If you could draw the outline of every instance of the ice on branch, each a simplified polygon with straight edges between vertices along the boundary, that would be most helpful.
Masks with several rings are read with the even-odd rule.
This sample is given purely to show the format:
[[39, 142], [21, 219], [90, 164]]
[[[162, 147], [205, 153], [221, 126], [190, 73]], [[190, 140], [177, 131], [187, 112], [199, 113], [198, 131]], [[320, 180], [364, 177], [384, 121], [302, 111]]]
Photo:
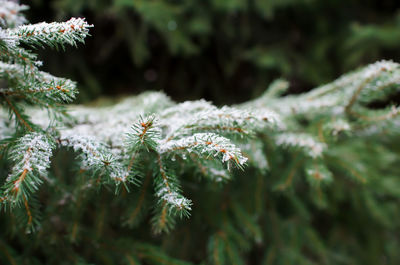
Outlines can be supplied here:
[[280, 124], [279, 116], [273, 111], [267, 111], [260, 112], [243, 109], [224, 106], [223, 108], [218, 108], [203, 100], [192, 102], [185, 102], [178, 105], [161, 113], [160, 118], [166, 118], [173, 119], [174, 121], [173, 125], [168, 124], [164, 124], [161, 119], [161, 124], [169, 127], [166, 138], [171, 139], [179, 138], [181, 136], [193, 134], [195, 132], [213, 132], [225, 135], [237, 135], [242, 137], [246, 135], [250, 135], [255, 132], [263, 129], [267, 126], [274, 126]]
[[27, 22], [25, 18], [21, 13], [21, 11], [27, 10], [28, 6], [24, 5], [20, 5], [15, 2], [11, 1], [4, 0], [0, 0], [0, 27], [6, 28], [7, 27], [12, 27], [19, 26]]
[[168, 168], [162, 156], [159, 155], [157, 159], [158, 169], [158, 173], [155, 179], [155, 189], [156, 195], [159, 199], [159, 204], [164, 210], [168, 209], [168, 214], [173, 215], [177, 213], [181, 216], [189, 216], [191, 208], [192, 202], [188, 199], [183, 196], [180, 191], [180, 187], [177, 176], [175, 174], [172, 170]]
[[243, 152], [249, 159], [249, 163], [256, 165], [258, 169], [265, 172], [265, 171], [269, 169], [269, 163], [263, 149], [264, 149], [263, 144], [264, 143], [251, 141], [251, 142], [244, 144], [240, 145], [240, 148]]
[[374, 100], [382, 100], [394, 92], [399, 90], [400, 84], [400, 69], [399, 64], [389, 61], [379, 61], [368, 66], [344, 75], [333, 82], [316, 88], [309, 92], [298, 95], [291, 95], [283, 97], [276, 97], [268, 96], [268, 91], [260, 98], [242, 105], [242, 106], [261, 111], [264, 109], [271, 109], [279, 114], [284, 121], [286, 117], [305, 115], [309, 117], [314, 117], [322, 114], [339, 116], [346, 113], [354, 116], [352, 109], [355, 105], [366, 104]]
[[170, 189], [166, 187], [162, 187], [164, 188], [158, 190], [156, 194], [161, 200], [172, 206], [176, 209], [180, 210], [185, 209], [189, 211], [191, 210], [191, 201], [187, 199], [180, 194], [174, 191], [170, 191]]
[[392, 72], [400, 67], [399, 66], [398, 64], [391, 61], [388, 61], [382, 60], [369, 65], [365, 67], [362, 71], [362, 77], [365, 79], [369, 79], [377, 77], [377, 75], [384, 71], [387, 72]]
[[38, 187], [42, 182], [41, 178], [47, 175], [47, 170], [50, 166], [50, 159], [52, 155], [52, 151], [55, 147], [54, 139], [44, 134], [35, 132], [27, 134], [19, 139], [15, 146], [11, 149], [10, 158], [14, 163], [14, 165], [5, 183], [5, 195], [14, 203], [24, 198], [28, 197], [28, 194], [38, 189]]
[[324, 131], [327, 131], [329, 135], [336, 136], [343, 132], [350, 132], [351, 130], [351, 125], [346, 120], [342, 119], [337, 119], [324, 125]]
[[105, 177], [107, 176], [111, 179], [120, 182], [124, 182], [129, 174], [128, 174], [127, 170], [113, 155], [105, 145], [97, 141], [93, 138], [89, 136], [85, 137], [80, 136], [72, 134], [69, 135], [64, 133], [58, 141], [64, 146], [73, 148], [73, 150], [79, 154], [79, 159], [81, 163], [81, 170], [85, 170], [90, 171], [94, 174]]
[[178, 140], [173, 140], [169, 141], [159, 146], [159, 152], [162, 154], [183, 153], [181, 152], [190, 153], [194, 153], [202, 157], [206, 157], [206, 158], [211, 156], [215, 157], [220, 156], [222, 162], [228, 162], [233, 163], [238, 167], [243, 167], [247, 159], [247, 158], [242, 155], [241, 150], [237, 147], [228, 139], [224, 137], [218, 135], [214, 133], [197, 133], [192, 136], [184, 137]]
[[[88, 35], [88, 31], [91, 26], [84, 19], [78, 18], [73, 18], [66, 22], [56, 23], [41, 23], [33, 25], [21, 25], [25, 20], [20, 12], [27, 7], [18, 5], [13, 2], [0, 0], [1, 4], [0, 9], [0, 16], [3, 21], [7, 20], [9, 28], [5, 29], [0, 29], [0, 77], [1, 81], [0, 94], [0, 98], [2, 102], [16, 122], [15, 130], [23, 130], [32, 132], [40, 129], [39, 125], [47, 124], [53, 126], [62, 122], [66, 115], [65, 109], [62, 104], [70, 102], [74, 99], [77, 93], [75, 82], [67, 79], [55, 77], [38, 69], [42, 63], [37, 60], [37, 56], [30, 50], [26, 49], [27, 46], [42, 46], [45, 44], [55, 47], [63, 47], [67, 44], [75, 45], [79, 42], [82, 42]], [[26, 105], [33, 105], [47, 110], [49, 123], [42, 120], [37, 124], [31, 122], [30, 118], [27, 114], [26, 109]], [[33, 115], [39, 117], [44, 115]], [[13, 22], [9, 23], [10, 18]]]
[[16, 28], [7, 30], [10, 36], [16, 36], [22, 42], [32, 46], [39, 46], [43, 47], [46, 45], [55, 48], [61, 47], [64, 48], [66, 44], [76, 46], [79, 42], [83, 43], [85, 38], [89, 35], [89, 28], [93, 27], [93, 25], [89, 25], [83, 18], [72, 18], [65, 22], [55, 22], [49, 23], [43, 22], [30, 25], [23, 25]]
[[132, 150], [136, 150], [142, 147], [153, 150], [157, 148], [158, 142], [161, 137], [161, 128], [158, 127], [156, 118], [154, 114], [144, 118], [140, 117], [138, 122], [134, 123], [131, 129], [132, 132], [128, 133], [126, 141], [127, 146]]
[[305, 152], [305, 154], [313, 158], [316, 158], [321, 156], [323, 152], [326, 148], [326, 144], [316, 141], [311, 135], [300, 133], [283, 133], [276, 136], [276, 145], [291, 148], [299, 148]]
[[7, 32], [7, 31], [0, 28], [0, 50], [5, 51], [11, 48], [15, 48], [17, 46], [18, 42], [18, 41], [17, 37], [10, 36]]
[[20, 96], [24, 95], [25, 99], [38, 103], [38, 101], [46, 102], [56, 102], [63, 103], [72, 101], [77, 93], [76, 88], [76, 83], [68, 79], [55, 77], [47, 73], [39, 71], [34, 74], [36, 75], [26, 76], [27, 73], [25, 67], [19, 64], [12, 64], [0, 62], [0, 78], [6, 79], [11, 83], [17, 83], [17, 79], [19, 83], [15, 86], [7, 88], [1, 90], [0, 93], [10, 97], [15, 96]]

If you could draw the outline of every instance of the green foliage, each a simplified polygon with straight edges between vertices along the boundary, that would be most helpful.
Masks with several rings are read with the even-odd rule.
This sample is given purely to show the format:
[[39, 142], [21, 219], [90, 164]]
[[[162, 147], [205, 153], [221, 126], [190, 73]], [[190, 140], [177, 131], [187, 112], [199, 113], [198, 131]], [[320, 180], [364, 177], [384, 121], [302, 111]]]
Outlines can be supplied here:
[[[4, 24], [17, 26], [15, 30], [0, 30], [0, 51], [4, 52], [0, 66], [2, 80], [0, 118], [0, 137], [1, 223], [5, 229], [0, 232], [0, 262], [6, 264], [216, 264], [399, 264], [400, 184], [399, 107], [387, 104], [381, 109], [370, 107], [378, 101], [386, 101], [399, 90], [400, 64], [389, 61], [380, 61], [346, 74], [334, 81], [298, 95], [283, 95], [290, 87], [286, 80], [277, 80], [259, 97], [236, 106], [217, 107], [204, 100], [176, 103], [160, 92], [148, 92], [125, 98], [109, 104], [61, 107], [60, 103], [69, 102], [75, 94], [65, 91], [53, 92], [54, 86], [70, 84], [69, 90], [75, 89], [73, 81], [52, 77], [38, 70], [35, 54], [20, 45], [19, 34], [10, 35], [20, 28], [24, 32], [36, 25], [20, 26], [21, 16], [12, 16], [17, 22]], [[61, 37], [50, 30], [43, 33], [47, 37], [26, 39], [34, 45], [46, 43], [55, 48], [63, 43], [73, 44], [87, 36], [89, 25], [80, 20], [85, 30]], [[244, 8], [240, 1], [214, 1], [215, 9], [232, 12]], [[145, 9], [152, 7], [155, 14], [172, 3], [138, 1], [131, 5]], [[65, 23], [47, 25], [58, 30]], [[23, 10], [20, 6], [6, 2], [17, 10]], [[19, 54], [30, 55], [21, 61]]]
[[[1, 104], [9, 114], [7, 118], [2, 125], [1, 138], [1, 159], [11, 160], [13, 165], [1, 188], [1, 208], [19, 208], [16, 212], [18, 222], [30, 232], [39, 226], [38, 204], [33, 195], [39, 188], [47, 174], [52, 153], [56, 146], [55, 129], [55, 123], [60, 122], [65, 118], [65, 111], [62, 104], [69, 102], [74, 99], [77, 92], [75, 83], [67, 79], [55, 77], [38, 69], [41, 63], [37, 58], [25, 45], [29, 47], [41, 46], [60, 47], [64, 48], [65, 44], [74, 45], [78, 42], [82, 42], [88, 34], [89, 25], [81, 18], [72, 18], [68, 21], [63, 23], [42, 23], [31, 25], [20, 25], [26, 20], [19, 12], [28, 8], [12, 2], [1, 0], [1, 25], [8, 28], [0, 28], [0, 77], [6, 87], [0, 87]], [[42, 127], [31, 120], [25, 109], [30, 104], [44, 109], [48, 112], [49, 122], [46, 126]], [[14, 121], [14, 126], [9, 123]]]
[[[77, 15], [89, 16], [96, 27], [93, 39], [88, 41], [87, 48], [62, 58], [46, 53], [47, 60], [57, 72], [76, 76], [85, 89], [81, 91], [81, 100], [90, 99], [100, 94], [130, 93], [148, 90], [164, 90], [169, 95], [178, 100], [205, 98], [219, 104], [230, 104], [245, 101], [260, 95], [266, 88], [267, 84], [280, 76], [290, 82], [290, 92], [300, 92], [335, 79], [342, 73], [384, 58], [400, 61], [399, 44], [399, 17], [397, 0], [365, 0], [328, 0], [324, 1], [306, 0], [202, 0], [184, 1], [162, 0], [101, 0], [91, 1], [63, 0], [45, 1], [37, 0], [32, 17], [46, 17], [51, 20]], [[62, 68], [58, 67], [60, 59], [67, 62]], [[43, 10], [54, 10], [53, 14]], [[78, 59], [84, 57], [84, 61]]]

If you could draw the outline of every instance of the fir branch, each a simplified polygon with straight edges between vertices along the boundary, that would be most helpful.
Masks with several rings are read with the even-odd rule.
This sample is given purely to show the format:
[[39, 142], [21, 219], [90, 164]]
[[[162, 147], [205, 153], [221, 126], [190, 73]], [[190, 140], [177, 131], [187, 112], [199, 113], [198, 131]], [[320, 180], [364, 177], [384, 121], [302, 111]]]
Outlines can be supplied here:
[[37, 55], [33, 53], [18, 46], [19, 42], [17, 37], [8, 35], [7, 31], [0, 29], [0, 59], [5, 62], [11, 64], [18, 64], [24, 66], [27, 71], [28, 69], [31, 73], [38, 70], [36, 69], [41, 66], [42, 62], [37, 60]]
[[168, 208], [167, 202], [164, 201], [161, 205], [157, 205], [154, 210], [154, 214], [152, 218], [152, 225], [154, 234], [159, 234], [163, 232], [168, 233], [173, 229], [176, 223], [174, 216], [170, 215], [168, 212]]
[[0, 90], [1, 94], [9, 96], [23, 96], [27, 101], [31, 101], [35, 102], [40, 101], [46, 102], [44, 104], [64, 102], [63, 103], [72, 101], [77, 93], [75, 83], [67, 79], [55, 77], [47, 73], [39, 71], [35, 71], [32, 73], [27, 73], [26, 68], [18, 64], [11, 64], [0, 62], [0, 77], [8, 80], [10, 84], [18, 83], [15, 86], [5, 89]]
[[330, 136], [336, 137], [341, 133], [350, 133], [351, 129], [352, 129], [350, 124], [347, 120], [340, 118], [329, 122], [325, 123], [322, 127], [323, 132], [328, 134]]
[[32, 224], [33, 219], [31, 211], [27, 200], [25, 196], [26, 195], [21, 195], [23, 196], [24, 204], [27, 214], [28, 218], [27, 226], [30, 227]]
[[3, 96], [13, 114], [15, 115], [16, 119], [17, 122], [25, 127], [28, 131], [32, 132], [34, 131], [31, 124], [25, 116], [18, 110], [16, 106], [14, 106], [12, 102], [3, 94]]
[[276, 144], [279, 146], [295, 148], [300, 148], [304, 150], [305, 154], [313, 158], [316, 158], [322, 156], [322, 154], [327, 147], [327, 145], [323, 143], [317, 141], [310, 135], [302, 133], [294, 134], [296, 133], [283, 133], [285, 134], [280, 134], [276, 136]]
[[370, 75], [364, 80], [363, 80], [354, 93], [348, 103], [345, 107], [345, 112], [349, 113], [347, 114], [352, 114], [351, 107], [355, 104], [358, 97], [362, 90], [366, 85], [367, 83], [373, 79], [377, 73], [374, 73], [375, 75]]
[[200, 171], [201, 175], [207, 177], [211, 180], [217, 183], [222, 183], [231, 180], [231, 176], [229, 173], [223, 166], [219, 161], [213, 160], [208, 160], [202, 161], [202, 157], [193, 153], [190, 155], [192, 160]]
[[12, 1], [2, 0], [0, 0], [0, 27], [11, 27], [18, 26], [23, 24], [27, 21], [23, 15], [22, 16], [21, 11], [27, 10], [29, 6], [23, 5], [19, 5], [19, 4]]
[[188, 217], [192, 202], [180, 194], [180, 190], [177, 178], [174, 173], [166, 168], [162, 159], [161, 155], [157, 155], [157, 162], [159, 171], [155, 180], [155, 185], [156, 195], [160, 200], [160, 204], [164, 204], [163, 211], [168, 208], [168, 214], [172, 214], [179, 213], [180, 217], [184, 216]]
[[142, 211], [143, 211], [145, 199], [147, 191], [147, 188], [150, 182], [150, 175], [145, 178], [144, 183], [140, 192], [139, 198], [137, 200], [135, 208], [131, 211], [126, 220], [124, 223], [125, 224], [132, 226], [138, 223], [138, 218], [137, 218]]
[[[171, 153], [179, 151], [184, 151], [190, 153], [194, 153], [201, 157], [219, 156], [221, 157], [221, 161], [224, 162], [234, 163], [235, 166], [242, 168], [247, 160], [242, 154], [239, 148], [232, 144], [230, 140], [226, 138], [213, 133], [197, 133], [192, 136], [184, 137], [178, 140], [171, 140], [160, 146], [159, 152], [162, 154], [167, 153]], [[229, 163], [228, 166], [229, 169]]]
[[359, 112], [353, 111], [352, 114], [359, 119], [363, 121], [372, 123], [373, 122], [381, 122], [386, 120], [390, 120], [396, 117], [400, 114], [400, 108], [395, 106], [392, 106], [386, 110], [382, 111], [370, 111], [366, 110], [362, 111], [365, 113], [361, 114]]
[[155, 115], [150, 115], [145, 118], [139, 116], [139, 121], [133, 124], [132, 129], [131, 127], [132, 132], [128, 133], [126, 139], [126, 143], [131, 151], [135, 151], [143, 147], [148, 150], [155, 150], [161, 137], [161, 131], [157, 124]]
[[[294, 157], [295, 162], [293, 164], [289, 172], [287, 177], [285, 179], [284, 183], [281, 184], [276, 187], [281, 191], [287, 189], [292, 183], [293, 179], [297, 172], [297, 171], [302, 163], [303, 163], [303, 159], [297, 159], [297, 154], [295, 154]], [[298, 160], [295, 160], [296, 159]]]
[[22, 42], [32, 46], [39, 46], [43, 47], [46, 45], [55, 48], [60, 47], [64, 49], [66, 44], [73, 46], [76, 46], [78, 42], [83, 43], [85, 38], [89, 35], [89, 28], [94, 26], [88, 24], [83, 18], [72, 18], [66, 22], [58, 22], [46, 23], [44, 22], [31, 25], [26, 25], [20, 26], [14, 29], [8, 29], [8, 34], [11, 36], [16, 36]]
[[42, 182], [41, 178], [47, 174], [47, 169], [50, 165], [50, 158], [52, 154], [52, 151], [55, 147], [54, 140], [45, 134], [33, 132], [27, 134], [18, 140], [18, 141], [10, 153], [10, 157], [15, 164], [12, 169], [4, 185], [4, 195], [8, 198], [7, 200], [13, 205], [20, 203], [23, 199], [26, 207], [26, 202], [32, 192], [38, 189], [38, 187]]
[[102, 144], [98, 142], [92, 137], [84, 137], [78, 136], [71, 134], [66, 133], [57, 141], [62, 145], [68, 147], [72, 147], [76, 152], [80, 152], [81, 168], [90, 171], [94, 175], [102, 176], [106, 176], [118, 183], [123, 182], [127, 180], [126, 178], [129, 174], [121, 163], [114, 158], [112, 153]]
[[[166, 137], [169, 140], [175, 139], [183, 136], [190, 135], [197, 132], [212, 132], [222, 134], [236, 134], [242, 137], [248, 135], [252, 135], [254, 131], [262, 130], [267, 125], [274, 126], [279, 124], [280, 120], [277, 114], [271, 111], [265, 111], [262, 113], [254, 113], [249, 111], [225, 106], [220, 109], [213, 106], [206, 107], [209, 103], [201, 101], [191, 107], [184, 103], [180, 104], [181, 108], [185, 107], [188, 109], [186, 114], [174, 117], [175, 123], [173, 126], [169, 125], [170, 129]], [[168, 110], [161, 115], [161, 117], [170, 115], [170, 110]]]

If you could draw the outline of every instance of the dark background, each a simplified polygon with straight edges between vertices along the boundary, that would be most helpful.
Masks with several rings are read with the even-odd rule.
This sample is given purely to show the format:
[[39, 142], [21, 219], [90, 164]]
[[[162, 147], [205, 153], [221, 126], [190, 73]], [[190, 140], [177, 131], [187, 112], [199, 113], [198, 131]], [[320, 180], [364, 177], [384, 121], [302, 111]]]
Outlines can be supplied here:
[[270, 82], [277, 78], [285, 78], [292, 84], [289, 93], [299, 93], [330, 81], [344, 73], [361, 66], [382, 59], [400, 60], [400, 4], [398, 0], [199, 0], [186, 1], [172, 0], [34, 0], [21, 2], [29, 5], [28, 18], [30, 22], [67, 20], [72, 16], [86, 17], [88, 22], [95, 25], [84, 45], [61, 52], [41, 50], [41, 57], [44, 62], [44, 69], [56, 75], [70, 78], [79, 82], [80, 94], [77, 102], [86, 102], [104, 96], [120, 96], [139, 93], [146, 90], [163, 90], [176, 101], [204, 98], [218, 104], [229, 104], [242, 102], [258, 96], [265, 90]]

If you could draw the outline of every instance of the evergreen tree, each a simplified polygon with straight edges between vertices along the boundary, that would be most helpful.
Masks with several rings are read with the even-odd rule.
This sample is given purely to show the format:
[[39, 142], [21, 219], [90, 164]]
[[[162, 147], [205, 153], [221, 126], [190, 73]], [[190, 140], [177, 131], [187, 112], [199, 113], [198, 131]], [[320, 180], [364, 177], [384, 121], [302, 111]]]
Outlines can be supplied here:
[[204, 100], [176, 103], [160, 92], [149, 92], [105, 104], [65, 107], [64, 103], [72, 101], [77, 93], [75, 83], [67, 79], [58, 78], [39, 70], [41, 64], [31, 48], [48, 46], [58, 48], [83, 42], [91, 25], [77, 17], [62, 23], [43, 23], [27, 25], [20, 11], [27, 8], [8, 1], [1, 1], [0, 57], [1, 96], [0, 123], [0, 147], [1, 213], [0, 260], [2, 264], [299, 264], [396, 264], [400, 262], [399, 247], [400, 200], [399, 159], [399, 108], [385, 103], [399, 89], [400, 65], [390, 61], [380, 61], [345, 75], [335, 81], [303, 94], [283, 96], [288, 88], [288, 81], [276, 80], [259, 99], [230, 107], [217, 107]]
[[[289, 93], [299, 93], [338, 77], [342, 73], [384, 58], [400, 61], [400, 21], [398, 0], [327, 0], [323, 1], [309, 0], [196, 0], [189, 1], [155, 0], [55, 0], [50, 1], [34, 0], [30, 17], [43, 17], [49, 21], [62, 18], [67, 19], [71, 16], [86, 15], [96, 27], [92, 38], [88, 39], [86, 46], [67, 56], [45, 52], [47, 66], [60, 75], [66, 73], [78, 80], [81, 87], [79, 100], [95, 99], [102, 94], [119, 94], [161, 89], [174, 99], [179, 101], [204, 97], [219, 104], [231, 104], [245, 101], [260, 95], [274, 78], [281, 76], [290, 81]], [[59, 60], [66, 62], [60, 67]]]

